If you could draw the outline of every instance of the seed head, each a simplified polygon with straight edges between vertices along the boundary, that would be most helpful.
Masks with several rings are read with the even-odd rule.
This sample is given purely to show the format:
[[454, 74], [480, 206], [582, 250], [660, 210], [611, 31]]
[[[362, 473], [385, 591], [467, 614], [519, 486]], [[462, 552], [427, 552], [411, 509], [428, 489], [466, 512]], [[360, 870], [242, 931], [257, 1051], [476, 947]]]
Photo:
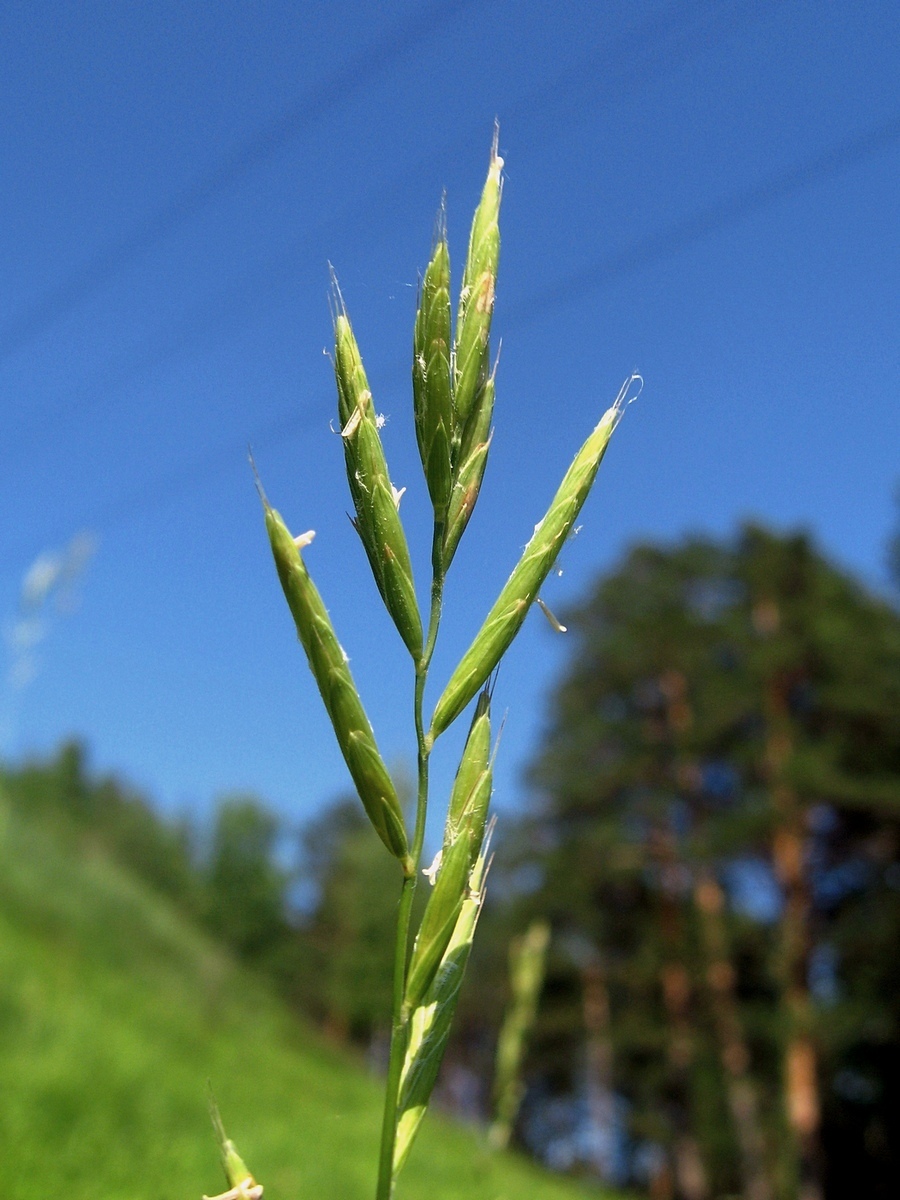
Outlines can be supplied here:
[[486, 845], [471, 871], [466, 892], [453, 931], [431, 983], [420, 1004], [411, 1013], [406, 1054], [401, 1076], [393, 1172], [395, 1179], [405, 1162], [424, 1114], [440, 1068], [484, 897], [484, 881], [488, 866]]
[[457, 439], [461, 436], [473, 406], [489, 375], [489, 336], [494, 304], [500, 245], [498, 218], [502, 189], [502, 161], [497, 152], [497, 135], [495, 131], [488, 174], [472, 224], [459, 304], [454, 355], [454, 399]]
[[533, 535], [475, 639], [453, 673], [435, 709], [431, 731], [435, 738], [449, 726], [482, 687], [515, 637], [574, 524], [593, 483], [613, 431], [621, 415], [630, 385], [638, 377], [632, 376], [623, 387], [616, 402], [603, 416], [576, 456], [565, 476], [545, 516], [535, 527]]
[[302, 644], [336, 735], [342, 753], [369, 819], [389, 851], [400, 860], [406, 874], [413, 872], [400, 802], [394, 785], [378, 750], [373, 733], [351, 674], [346, 655], [340, 645], [321, 597], [309, 575], [299, 549], [280, 515], [264, 501], [266, 526], [279, 577]]
[[433, 256], [422, 281], [420, 302], [415, 322], [412, 377], [416, 435], [430, 495], [437, 520], [444, 520], [451, 490], [451, 440], [453, 428], [451, 373], [451, 340], [450, 267], [448, 247], [442, 223]]
[[444, 853], [453, 844], [463, 829], [467, 829], [472, 835], [474, 858], [480, 851], [492, 786], [490, 699], [488, 691], [484, 689], [479, 697], [450, 798], [444, 836]]
[[435, 974], [451, 938], [468, 889], [468, 880], [472, 867], [472, 853], [473, 833], [469, 830], [462, 830], [448, 849], [443, 853], [435, 884], [429, 897], [411, 956], [404, 998], [404, 1010], [410, 1014], [421, 1001]]
[[423, 636], [406, 537], [399, 514], [398, 491], [390, 480], [371, 394], [356, 340], [342, 305], [335, 319], [335, 348], [334, 361], [338, 398], [338, 408], [348, 481], [356, 515], [355, 526], [365, 549], [375, 580], [386, 606], [413, 658], [418, 660], [422, 652]]
[[495, 390], [495, 376], [491, 375], [479, 393], [460, 442], [445, 526], [443, 550], [443, 568], [448, 568], [477, 501], [486, 467], [492, 434], [490, 428], [493, 410]]
[[222, 1164], [230, 1190], [216, 1197], [210, 1198], [204, 1196], [203, 1200], [260, 1200], [263, 1194], [263, 1186], [257, 1183], [239, 1154], [235, 1145], [226, 1135], [219, 1111], [214, 1099], [210, 1096], [210, 1114], [219, 1144]]

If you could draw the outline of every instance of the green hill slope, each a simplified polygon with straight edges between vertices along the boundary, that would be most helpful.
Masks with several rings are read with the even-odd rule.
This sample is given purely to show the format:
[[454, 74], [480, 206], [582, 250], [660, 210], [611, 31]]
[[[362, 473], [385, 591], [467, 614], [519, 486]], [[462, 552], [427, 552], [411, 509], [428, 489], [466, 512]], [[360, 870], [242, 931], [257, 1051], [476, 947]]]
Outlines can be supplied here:
[[[205, 1083], [211, 1081], [228, 1129], [266, 1190], [266, 1200], [368, 1200], [373, 1193], [380, 1099], [378, 1085], [346, 1055], [324, 1043], [282, 1008], [264, 983], [258, 983], [162, 901], [101, 856], [71, 855], [54, 837], [9, 811], [0, 797], [0, 1167], [6, 1200], [64, 1197], [68, 1200], [195, 1200], [224, 1189], [206, 1110]], [[511, 1157], [491, 1157], [472, 1134], [431, 1116], [398, 1190], [398, 1200], [565, 1200], [584, 1193]]]

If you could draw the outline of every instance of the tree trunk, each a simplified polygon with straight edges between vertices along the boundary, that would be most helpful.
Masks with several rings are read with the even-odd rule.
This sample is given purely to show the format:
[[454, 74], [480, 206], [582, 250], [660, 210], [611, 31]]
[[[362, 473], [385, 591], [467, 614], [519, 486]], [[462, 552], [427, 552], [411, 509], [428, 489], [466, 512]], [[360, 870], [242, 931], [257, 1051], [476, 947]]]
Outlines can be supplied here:
[[775, 871], [783, 891], [784, 903], [779, 926], [779, 946], [777, 970], [785, 1032], [783, 1052], [783, 1104], [795, 1163], [796, 1195], [799, 1200], [822, 1200], [820, 1161], [820, 1113], [817, 1054], [811, 1034], [812, 1005], [808, 987], [808, 968], [812, 903], [806, 863], [805, 809], [784, 777], [786, 764], [792, 752], [792, 743], [787, 680], [776, 676], [767, 688], [768, 730], [765, 767], [768, 776], [775, 823], [772, 851]]
[[[673, 887], [663, 884], [661, 924], [663, 934], [664, 962], [661, 972], [661, 983], [664, 1004], [668, 1019], [668, 1035], [667, 1052], [672, 1103], [672, 1122], [674, 1131], [673, 1164], [677, 1195], [686, 1200], [706, 1200], [709, 1195], [708, 1180], [699, 1145], [691, 1126], [691, 1096], [690, 1075], [695, 1053], [693, 1031], [690, 1018], [691, 982], [687, 968], [677, 955], [683, 943], [679, 900]], [[668, 859], [668, 873], [674, 877], [674, 849], [670, 845], [661, 851]], [[663, 847], [670, 843], [670, 838], [664, 838]]]
[[[685, 961], [685, 935], [683, 925], [683, 897], [689, 877], [686, 867], [680, 856], [676, 838], [672, 830], [659, 828], [651, 846], [651, 855], [659, 869], [661, 884], [661, 924], [664, 962], [661, 973], [662, 994], [668, 1019], [668, 1041], [667, 1050], [674, 1125], [673, 1164], [677, 1194], [685, 1200], [707, 1200], [710, 1188], [699, 1142], [692, 1130], [691, 1095], [691, 1073], [695, 1052], [690, 1010], [692, 983]], [[668, 784], [681, 737], [693, 724], [693, 713], [688, 699], [686, 678], [681, 671], [669, 670], [659, 678], [660, 691], [665, 698], [665, 725], [668, 736], [669, 757], [662, 775], [662, 783]]]
[[744, 1200], [773, 1200], [773, 1191], [767, 1167], [764, 1136], [760, 1125], [756, 1089], [749, 1073], [750, 1059], [741, 1022], [735, 987], [735, 972], [731, 963], [723, 917], [725, 898], [721, 887], [711, 871], [704, 867], [699, 870], [694, 890], [694, 895], [707, 965], [706, 976], [710, 991], [713, 1019], [731, 1115], [739, 1149]]
[[[587, 1104], [592, 1128], [609, 1131], [611, 1151], [616, 1130], [616, 1117], [613, 1086], [613, 1051], [610, 1033], [610, 1009], [607, 982], [599, 954], [588, 959], [582, 970], [583, 1014], [586, 1037], [585, 1047]], [[604, 1179], [614, 1180], [617, 1175], [612, 1151], [601, 1169]]]

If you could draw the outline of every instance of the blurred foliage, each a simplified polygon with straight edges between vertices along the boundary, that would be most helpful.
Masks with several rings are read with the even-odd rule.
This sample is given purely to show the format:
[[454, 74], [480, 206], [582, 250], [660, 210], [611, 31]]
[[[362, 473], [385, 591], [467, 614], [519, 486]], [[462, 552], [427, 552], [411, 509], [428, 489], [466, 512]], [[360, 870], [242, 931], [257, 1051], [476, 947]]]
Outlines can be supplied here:
[[298, 998], [303, 1008], [336, 1034], [367, 1044], [389, 1033], [396, 910], [400, 884], [396, 863], [384, 854], [357, 799], [351, 796], [339, 801], [307, 824], [301, 834], [301, 876], [312, 888], [313, 900], [302, 925], [309, 956], [309, 969], [298, 981]]
[[[525, 1066], [527, 1092], [517, 1131], [519, 1143], [557, 1164], [645, 1188], [659, 1200], [732, 1196], [794, 1200], [803, 1178], [809, 1195], [834, 1200], [858, 1186], [875, 1200], [889, 1196], [900, 1165], [900, 623], [897, 610], [827, 561], [808, 538], [747, 526], [729, 541], [693, 538], [671, 547], [636, 546], [566, 618], [573, 642], [571, 661], [551, 701], [547, 731], [533, 763], [531, 811], [500, 823], [485, 908], [438, 1094], [444, 1104], [487, 1119], [497, 1033], [510, 995], [507, 947], [536, 918], [549, 917], [553, 932], [537, 1026]], [[1, 915], [8, 925], [0, 1012], [7, 1086], [0, 1145], [29, 1145], [29, 1122], [72, 1163], [119, 1139], [156, 1163], [153, 1137], [171, 1138], [181, 1162], [190, 1158], [178, 1119], [157, 1118], [148, 1092], [154, 1038], [142, 1029], [188, 997], [213, 1023], [171, 1033], [182, 1047], [245, 1035], [231, 1003], [270, 1013], [245, 1044], [263, 1078], [281, 1080], [262, 1042], [284, 1018], [269, 995], [270, 985], [330, 1034], [381, 1055], [390, 1007], [393, 926], [399, 881], [354, 796], [339, 799], [300, 829], [288, 827], [253, 796], [224, 797], [204, 829], [164, 820], [149, 801], [117, 779], [92, 774], [83, 748], [73, 742], [51, 760], [0, 769], [6, 817]], [[222, 1073], [188, 1052], [175, 1071], [181, 1117], [189, 1085], [202, 1119], [202, 1081], [212, 1074], [231, 1130], [252, 1151], [233, 1114], [244, 1114], [236, 1047], [229, 1041]], [[96, 1123], [77, 1147], [65, 1126], [87, 1101], [78, 1091], [87, 1077], [98, 1080]], [[369, 1155], [347, 1161], [346, 1195], [363, 1194]], [[42, 1022], [70, 1022], [56, 1049], [39, 1050]], [[198, 922], [253, 973], [244, 975], [196, 931]], [[99, 1026], [121, 1002], [121, 1022], [105, 1049]], [[127, 1100], [118, 1071], [140, 1075], [139, 1100]], [[31, 1079], [19, 1105], [9, 1071]], [[109, 1126], [113, 1093], [128, 1129]]]
[[[11, 801], [0, 784], [0, 1154], [4, 1196], [14, 1200], [61, 1196], [71, 1200], [173, 1200], [217, 1194], [225, 1183], [206, 1107], [209, 1080], [229, 1129], [264, 1185], [266, 1200], [313, 1196], [326, 1200], [362, 1200], [372, 1194], [380, 1121], [380, 1086], [352, 1055], [321, 1038], [280, 1003], [264, 972], [237, 965], [221, 944], [202, 932], [165, 896], [116, 863], [95, 838], [79, 843], [67, 825]], [[501, 1194], [531, 1200], [565, 1200], [579, 1193], [520, 1161], [485, 1154], [472, 1134], [431, 1115], [410, 1160], [397, 1200], [493, 1200]]]
[[199, 911], [202, 887], [194, 862], [191, 831], [184, 823], [164, 821], [150, 802], [113, 776], [97, 778], [89, 772], [85, 747], [77, 741], [65, 743], [51, 761], [32, 760], [17, 768], [0, 767], [0, 785], [8, 801], [19, 810], [53, 826], [85, 848], [97, 846], [113, 856], [120, 863], [191, 912]]
[[207, 861], [201, 864], [199, 875], [203, 888], [203, 913], [208, 927], [244, 957], [254, 962], [272, 960], [288, 936], [286, 901], [289, 872], [276, 863], [279, 824], [274, 815], [252, 796], [228, 796], [217, 807]]
[[[34, 761], [0, 771], [0, 785], [11, 807], [55, 831], [84, 851], [100, 851], [166, 896], [245, 961], [275, 980], [294, 1004], [338, 1035], [366, 1046], [389, 1026], [390, 1015], [393, 927], [399, 882], [396, 864], [385, 857], [355, 797], [340, 799], [300, 830], [288, 828], [256, 796], [231, 794], [218, 800], [207, 830], [165, 820], [150, 802], [112, 776], [97, 776], [90, 771], [84, 746], [71, 741], [49, 762]], [[296, 902], [298, 892], [306, 898], [303, 907]]]
[[[628, 1101], [631, 1139], [665, 1149], [648, 1175], [657, 1195], [696, 1197], [749, 1192], [747, 1155], [759, 1133], [770, 1196], [821, 1195], [840, 1197], [854, 1184], [874, 1197], [891, 1195], [898, 1169], [897, 1060], [900, 1032], [896, 950], [900, 907], [900, 615], [825, 559], [805, 535], [780, 536], [749, 525], [730, 543], [691, 539], [671, 548], [639, 546], [594, 588], [585, 605], [565, 618], [575, 638], [571, 662], [552, 702], [550, 726], [532, 772], [537, 799], [523, 860], [542, 873], [543, 885], [531, 902], [553, 918], [556, 944], [533, 1068], [565, 1090], [585, 1087], [585, 952], [572, 953], [573, 944], [587, 945], [604, 970], [612, 1086]], [[756, 1129], [739, 1129], [729, 1102], [746, 1083], [756, 1097]], [[720, 917], [714, 914], [716, 890], [727, 900]]]

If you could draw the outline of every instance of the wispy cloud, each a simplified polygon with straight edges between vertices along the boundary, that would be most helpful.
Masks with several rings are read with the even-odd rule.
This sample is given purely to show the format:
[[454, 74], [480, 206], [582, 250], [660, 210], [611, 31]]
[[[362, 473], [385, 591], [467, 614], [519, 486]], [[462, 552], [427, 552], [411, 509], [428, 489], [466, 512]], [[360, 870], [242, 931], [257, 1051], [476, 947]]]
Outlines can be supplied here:
[[40, 669], [39, 648], [47, 639], [60, 618], [75, 611], [79, 601], [78, 585], [97, 548], [97, 536], [89, 531], [81, 531], [61, 550], [42, 551], [32, 562], [22, 577], [17, 614], [6, 625], [3, 632], [8, 656], [7, 683], [12, 692], [21, 692], [35, 679]]

